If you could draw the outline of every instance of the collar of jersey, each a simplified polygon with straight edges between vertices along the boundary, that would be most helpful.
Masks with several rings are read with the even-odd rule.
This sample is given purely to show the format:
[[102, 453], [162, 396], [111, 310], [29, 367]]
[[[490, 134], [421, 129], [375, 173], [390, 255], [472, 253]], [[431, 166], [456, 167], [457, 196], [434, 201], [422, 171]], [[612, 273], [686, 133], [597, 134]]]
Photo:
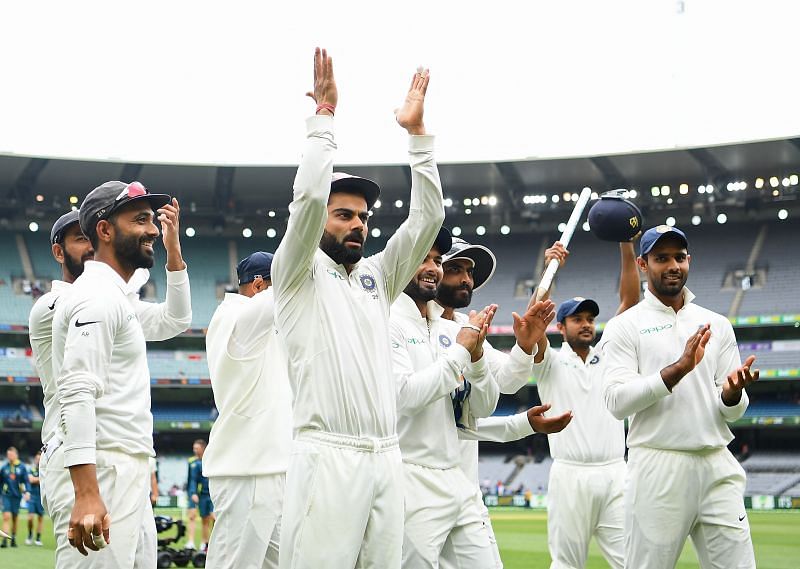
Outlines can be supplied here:
[[[574, 357], [581, 359], [577, 354], [571, 347], [568, 342], [564, 341], [563, 340], [560, 350], [565, 356], [570, 357]], [[581, 363], [588, 363], [592, 358], [595, 354], [597, 350], [594, 346], [590, 346], [586, 361]]]
[[52, 280], [51, 283], [51, 292], [57, 292], [69, 288], [72, 284], [65, 281], [59, 280]]
[[[672, 308], [663, 304], [660, 300], [647, 289], [644, 291], [644, 302], [655, 309], [666, 312], [673, 312]], [[695, 296], [688, 288], [684, 286], [683, 291], [684, 307], [688, 306], [694, 300]]]
[[132, 292], [130, 285], [113, 269], [108, 264], [91, 260], [93, 261], [86, 261], [84, 267], [84, 272], [82, 276], [97, 276], [111, 281], [126, 295]]
[[[396, 313], [405, 317], [418, 320], [422, 318], [415, 302], [406, 293], [402, 293], [394, 303], [391, 308], [392, 312]], [[432, 300], [427, 302], [428, 319], [432, 321], [440, 319], [444, 309], [439, 304]]]
[[[334, 269], [338, 271], [346, 278], [350, 277], [349, 276], [345, 268], [342, 264], [338, 264], [325, 253], [325, 252], [318, 248], [315, 254], [318, 260], [327, 266]], [[362, 259], [353, 265], [353, 268], [350, 274], [358, 270], [363, 260], [363, 256]]]

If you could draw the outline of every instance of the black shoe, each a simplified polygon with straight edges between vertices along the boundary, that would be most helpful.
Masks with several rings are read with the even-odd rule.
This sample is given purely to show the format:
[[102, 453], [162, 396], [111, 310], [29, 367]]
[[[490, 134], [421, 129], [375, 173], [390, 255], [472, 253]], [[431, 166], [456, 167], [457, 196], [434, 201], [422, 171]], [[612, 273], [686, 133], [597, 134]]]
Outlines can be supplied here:
[[7, 548], [8, 546], [7, 539], [4, 538], [0, 544], [0, 548]]
[[16, 540], [17, 539], [13, 538], [11, 540], [11, 546], [12, 548], [16, 548], [17, 546]]

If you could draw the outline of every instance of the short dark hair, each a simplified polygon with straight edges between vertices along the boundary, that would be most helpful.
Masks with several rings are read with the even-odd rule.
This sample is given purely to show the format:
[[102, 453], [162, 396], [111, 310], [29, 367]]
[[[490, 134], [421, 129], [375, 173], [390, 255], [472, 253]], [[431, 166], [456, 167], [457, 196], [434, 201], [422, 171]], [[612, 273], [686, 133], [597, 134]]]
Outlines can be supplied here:
[[193, 444], [199, 444], [204, 447], [208, 445], [204, 439], [196, 439]]

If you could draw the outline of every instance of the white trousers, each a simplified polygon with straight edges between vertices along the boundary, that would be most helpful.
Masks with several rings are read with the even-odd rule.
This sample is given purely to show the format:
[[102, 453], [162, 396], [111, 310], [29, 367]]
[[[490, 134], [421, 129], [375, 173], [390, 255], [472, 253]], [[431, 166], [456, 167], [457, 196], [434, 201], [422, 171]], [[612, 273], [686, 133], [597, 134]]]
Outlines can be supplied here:
[[745, 472], [727, 448], [693, 452], [666, 451], [639, 447], [630, 449], [625, 500], [626, 568], [674, 569], [688, 535], [692, 538], [702, 569], [752, 569], [756, 568], [749, 525], [744, 506]]
[[285, 473], [270, 475], [223, 477], [209, 477], [209, 486], [215, 512], [216, 520], [209, 543], [206, 567], [210, 569], [278, 569], [278, 557], [281, 521], [285, 483]]
[[590, 539], [594, 536], [606, 560], [613, 569], [622, 569], [624, 565], [624, 504], [623, 495], [626, 472], [626, 466], [624, 460], [602, 465], [572, 463], [556, 460], [551, 467], [547, 500], [548, 514], [548, 544], [552, 561], [550, 569], [582, 569], [586, 564]]
[[68, 468], [64, 467], [63, 447], [59, 447], [49, 456], [44, 468], [46, 484], [46, 490], [42, 496], [46, 508], [52, 519], [56, 542], [56, 569], [86, 568], [97, 569], [156, 569], [156, 531], [149, 497], [150, 483], [150, 472], [147, 455], [130, 455], [122, 452], [98, 450], [96, 457], [97, 476], [101, 497], [111, 517], [110, 543], [98, 552], [90, 551], [88, 557], [84, 557], [68, 543], [67, 532], [74, 501], [74, 490]]
[[[475, 493], [474, 498], [476, 506], [479, 509], [484, 526], [487, 531], [495, 563], [494, 565], [495, 569], [504, 569], [496, 539], [491, 522], [489, 511], [484, 502], [483, 494], [479, 487], [475, 486]], [[459, 569], [458, 561], [452, 540], [448, 539], [445, 544], [439, 559], [439, 567], [442, 569]]]
[[434, 469], [404, 462], [405, 530], [403, 546], [403, 569], [438, 568], [439, 560], [447, 544], [447, 552], [451, 566], [460, 569], [495, 569], [496, 563], [488, 530], [485, 524], [481, 510], [475, 500], [475, 483], [469, 481], [461, 468], [457, 466], [449, 469]]
[[396, 436], [380, 439], [364, 439], [314, 431], [301, 431], [295, 439], [286, 478], [286, 486], [280, 543], [280, 569], [351, 569], [355, 567], [375, 569], [399, 569], [403, 536], [402, 462]]

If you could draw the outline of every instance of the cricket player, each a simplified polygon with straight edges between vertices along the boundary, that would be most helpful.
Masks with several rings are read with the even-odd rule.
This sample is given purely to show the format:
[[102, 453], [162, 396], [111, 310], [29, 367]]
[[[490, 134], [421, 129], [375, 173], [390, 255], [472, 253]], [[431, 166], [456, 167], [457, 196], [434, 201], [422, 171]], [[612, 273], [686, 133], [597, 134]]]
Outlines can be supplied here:
[[[80, 208], [79, 222], [82, 231], [89, 239], [95, 252], [94, 261], [85, 261], [83, 274], [72, 285], [69, 294], [59, 297], [52, 323], [52, 364], [57, 390], [58, 438], [46, 447], [45, 504], [53, 519], [57, 545], [56, 567], [83, 567], [132, 568], [139, 549], [138, 566], [155, 567], [156, 543], [150, 498], [149, 456], [154, 456], [152, 433], [153, 427], [145, 340], [163, 340], [182, 332], [191, 322], [189, 284], [179, 242], [179, 205], [167, 195], [149, 193], [141, 183], [105, 182], [87, 195]], [[154, 244], [159, 235], [154, 209], [162, 226], [167, 257], [167, 302], [159, 304], [140, 302], [137, 292], [146, 279], [137, 269], [152, 267]]]
[[[461, 467], [473, 485], [473, 500], [481, 512], [484, 524], [488, 531], [495, 562], [494, 567], [503, 567], [490, 519], [478, 482], [478, 441], [507, 442], [520, 439], [535, 432], [548, 433], [563, 430], [572, 419], [568, 411], [557, 417], [543, 417], [550, 405], [533, 407], [526, 412], [507, 417], [491, 417], [477, 420], [475, 428], [463, 428], [458, 431], [461, 441]], [[452, 247], [443, 258], [443, 277], [438, 289], [436, 301], [443, 309], [442, 317], [463, 324], [468, 316], [455, 310], [470, 306], [473, 292], [485, 285], [494, 274], [496, 263], [495, 255], [485, 246], [471, 244], [460, 238], [454, 238]], [[509, 355], [494, 349], [488, 341], [484, 342], [488, 363], [502, 393], [513, 394], [529, 382], [538, 341], [555, 315], [552, 301], [535, 302], [534, 298], [522, 316], [513, 313], [516, 342]], [[460, 566], [453, 545], [447, 542], [440, 557], [440, 565], [447, 568]]]
[[211, 431], [209, 444], [203, 459], [203, 473], [208, 477], [216, 516], [206, 566], [210, 568], [262, 568], [277, 569], [285, 478], [292, 443], [292, 394], [287, 372], [285, 351], [274, 326], [275, 308], [271, 277], [272, 254], [258, 250], [237, 264], [239, 293], [227, 293], [210, 321], [206, 341], [213, 392], [219, 415]]
[[332, 172], [334, 149], [333, 120], [337, 99], [332, 63], [324, 49], [315, 51], [314, 97], [318, 115], [307, 120], [308, 138], [295, 181], [287, 231], [274, 257], [272, 269], [278, 329], [286, 344], [293, 403], [295, 439], [287, 473], [280, 547], [281, 568], [355, 567], [396, 569], [400, 566], [403, 535], [403, 501], [401, 457], [397, 439], [397, 409], [388, 326], [389, 308], [401, 293], [429, 251], [444, 218], [441, 187], [433, 153], [433, 137], [427, 134], [423, 121], [423, 104], [429, 78], [427, 71], [415, 73], [404, 105], [395, 113], [398, 124], [408, 131], [412, 186], [408, 219], [398, 228], [381, 253], [362, 259], [369, 212], [379, 195], [379, 187], [369, 180]]
[[[16, 537], [18, 514], [22, 498], [30, 499], [30, 485], [27, 466], [19, 460], [17, 448], [10, 446], [6, 452], [7, 462], [0, 469], [0, 493], [2, 497], [3, 519], [3, 532], [10, 536], [10, 547], [17, 547]], [[3, 537], [0, 548], [8, 547], [8, 539]]]
[[458, 423], [467, 422], [469, 417], [487, 417], [494, 411], [499, 393], [497, 386], [486, 366], [482, 344], [497, 305], [488, 306], [479, 313], [472, 312], [469, 322], [462, 326], [441, 318], [442, 308], [434, 302], [442, 273], [442, 254], [450, 249], [452, 242], [448, 231], [442, 227], [433, 246], [402, 294], [392, 305], [390, 323], [394, 374], [398, 385], [398, 431], [403, 461], [405, 496], [405, 534], [403, 546], [403, 568], [437, 567], [440, 552], [449, 538], [455, 543], [465, 567], [489, 567], [493, 562], [490, 542], [479, 511], [472, 500], [473, 486], [459, 467]]
[[[30, 497], [28, 500], [28, 536], [26, 540], [26, 545], [33, 545], [42, 546], [41, 536], [43, 525], [44, 508], [41, 501], [40, 482], [40, 464], [41, 452], [37, 451], [34, 456], [34, 460], [33, 464], [29, 469], [28, 475], [30, 491]], [[36, 532], [34, 541], [34, 521], [36, 521]]]
[[[612, 568], [620, 569], [624, 566], [623, 525], [623, 488], [626, 470], [624, 424], [607, 411], [603, 395], [603, 377], [607, 358], [591, 345], [595, 339], [595, 320], [601, 310], [594, 300], [578, 297], [561, 302], [557, 312], [557, 326], [564, 339], [559, 351], [550, 347], [546, 335], [540, 339], [533, 372], [541, 399], [552, 403], [554, 412], [559, 413], [569, 408], [576, 416], [569, 429], [548, 435], [551, 456], [555, 459], [550, 471], [548, 490], [548, 542], [553, 569], [580, 569], [585, 567], [590, 539], [594, 536], [606, 560]], [[636, 268], [633, 242], [620, 243], [621, 266], [619, 314], [637, 303], [639, 298], [639, 280]], [[554, 258], [563, 266], [569, 253], [559, 241], [545, 251], [545, 267]]]
[[204, 439], [196, 439], [193, 444], [193, 450], [194, 456], [189, 459], [187, 487], [187, 493], [189, 497], [189, 519], [192, 531], [189, 537], [186, 547], [192, 549], [196, 548], [193, 542], [196, 516], [198, 510], [201, 520], [201, 535], [202, 539], [200, 549], [202, 551], [206, 551], [211, 531], [211, 525], [214, 518], [213, 513], [214, 509], [209, 487], [208, 479], [203, 472], [203, 458], [207, 444]]
[[751, 354], [742, 365], [732, 326], [727, 318], [694, 304], [694, 295], [685, 287], [690, 267], [689, 244], [685, 234], [680, 229], [664, 225], [647, 230], [640, 239], [639, 270], [647, 276], [647, 289], [643, 301], [609, 321], [601, 341], [601, 356], [606, 358], [604, 401], [617, 420], [629, 417], [628, 448], [628, 475], [625, 491], [625, 568], [667, 569], [675, 567], [687, 536], [691, 537], [702, 568], [755, 568], [754, 553], [744, 504], [745, 472], [727, 448], [733, 437], [727, 424], [742, 417], [749, 402], [744, 388], [758, 379], [758, 371], [751, 370], [755, 359]]

